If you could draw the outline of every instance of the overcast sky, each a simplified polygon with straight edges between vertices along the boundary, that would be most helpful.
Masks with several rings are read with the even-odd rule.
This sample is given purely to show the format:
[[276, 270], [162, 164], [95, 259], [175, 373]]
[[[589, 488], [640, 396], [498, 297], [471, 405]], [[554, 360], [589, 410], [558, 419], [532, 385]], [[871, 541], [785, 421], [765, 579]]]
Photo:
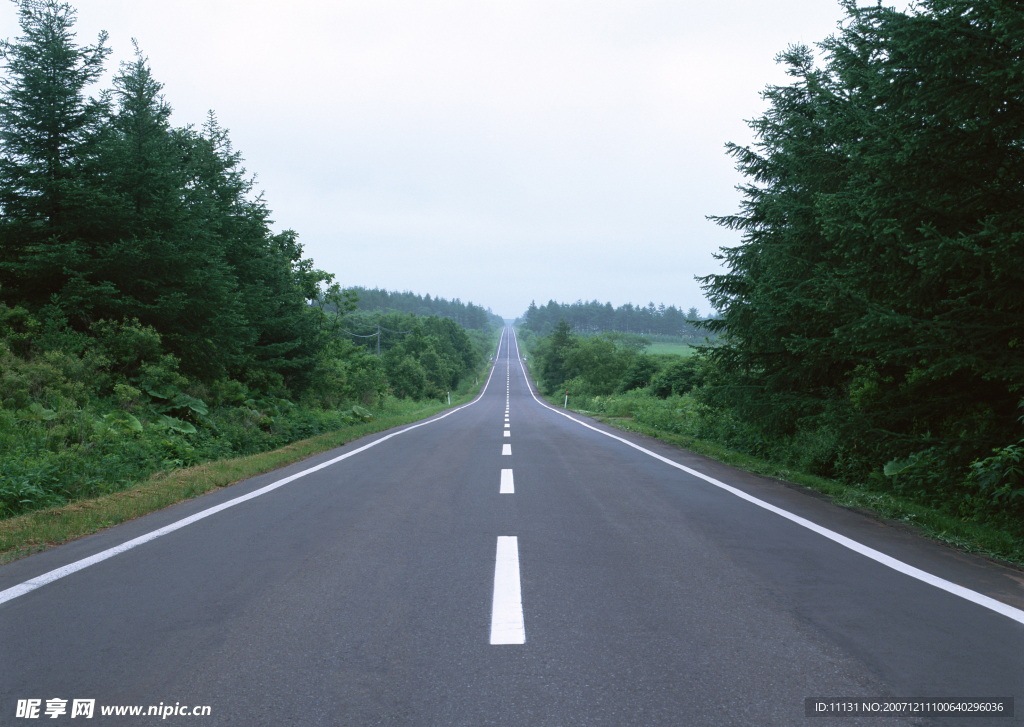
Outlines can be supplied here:
[[[508, 318], [520, 315], [532, 300], [650, 302], [709, 310], [694, 276], [718, 271], [713, 252], [739, 239], [704, 218], [737, 210], [739, 176], [722, 148], [726, 141], [749, 142], [745, 120], [762, 112], [761, 89], [786, 79], [773, 57], [791, 42], [815, 43], [833, 32], [843, 13], [834, 0], [569, 1], [282, 0], [78, 0], [80, 42], [89, 43], [105, 28], [114, 51], [108, 68], [131, 58], [131, 38], [137, 39], [174, 110], [175, 125], [201, 124], [207, 110], [214, 109], [265, 192], [277, 229], [294, 228], [317, 266], [335, 274], [342, 284], [412, 291], [477, 302]], [[16, 6], [0, 5], [0, 36], [18, 36]]]

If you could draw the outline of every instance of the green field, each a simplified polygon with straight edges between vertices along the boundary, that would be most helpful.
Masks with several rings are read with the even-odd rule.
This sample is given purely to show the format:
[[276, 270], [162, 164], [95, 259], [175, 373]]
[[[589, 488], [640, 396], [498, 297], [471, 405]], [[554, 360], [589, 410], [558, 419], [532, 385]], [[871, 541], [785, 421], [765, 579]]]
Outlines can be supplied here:
[[646, 352], [650, 354], [674, 354], [686, 357], [692, 355], [694, 349], [686, 344], [678, 343], [668, 343], [656, 342], [647, 347]]

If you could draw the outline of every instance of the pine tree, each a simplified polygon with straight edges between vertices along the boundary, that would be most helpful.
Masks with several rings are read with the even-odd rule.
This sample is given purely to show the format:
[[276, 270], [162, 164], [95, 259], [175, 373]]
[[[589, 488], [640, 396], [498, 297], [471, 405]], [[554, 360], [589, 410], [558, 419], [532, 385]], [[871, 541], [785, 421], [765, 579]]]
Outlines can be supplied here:
[[105, 131], [101, 153], [96, 160], [110, 204], [105, 214], [102, 276], [116, 287], [117, 295], [110, 305], [113, 318], [136, 318], [160, 331], [169, 350], [182, 359], [184, 371], [207, 379], [221, 376], [241, 361], [243, 349], [253, 336], [243, 313], [235, 272], [226, 260], [224, 239], [216, 234], [204, 213], [211, 205], [196, 204], [197, 189], [190, 189], [189, 164], [194, 156], [209, 151], [207, 142], [187, 129], [178, 131], [170, 127], [171, 108], [161, 94], [162, 85], [154, 79], [147, 60], [136, 46], [136, 60], [123, 64], [114, 82], [113, 98], [118, 106]]
[[6, 297], [39, 307], [57, 297], [80, 318], [88, 318], [88, 311], [110, 292], [110, 286], [95, 277], [95, 261], [88, 233], [90, 221], [101, 205], [94, 190], [81, 167], [94, 151], [97, 130], [107, 111], [106, 98], [85, 98], [85, 90], [100, 77], [108, 51], [105, 32], [100, 34], [95, 46], [77, 46], [73, 29], [76, 13], [67, 2], [23, 0], [18, 4], [22, 37], [1, 43], [7, 73], [0, 96], [0, 207], [3, 217], [0, 227], [0, 282]]
[[1024, 199], [1024, 18], [1017, 3], [928, 0], [908, 13], [844, 2], [849, 16], [840, 33], [823, 44], [825, 68], [816, 68], [808, 48], [791, 48], [783, 57], [795, 82], [766, 91], [769, 110], [753, 123], [758, 139], [753, 148], [729, 147], [748, 179], [742, 211], [718, 221], [743, 233], [742, 244], [722, 251], [729, 272], [704, 278], [706, 294], [724, 317], [705, 325], [726, 335], [723, 345], [708, 351], [726, 376], [712, 396], [771, 433], [789, 434], [803, 421], [827, 419], [878, 466], [891, 457], [928, 449], [946, 460], [951, 472], [994, 446], [1019, 439], [1016, 405], [1024, 386], [1024, 365], [1016, 349], [1024, 335], [1024, 229], [1020, 214]]

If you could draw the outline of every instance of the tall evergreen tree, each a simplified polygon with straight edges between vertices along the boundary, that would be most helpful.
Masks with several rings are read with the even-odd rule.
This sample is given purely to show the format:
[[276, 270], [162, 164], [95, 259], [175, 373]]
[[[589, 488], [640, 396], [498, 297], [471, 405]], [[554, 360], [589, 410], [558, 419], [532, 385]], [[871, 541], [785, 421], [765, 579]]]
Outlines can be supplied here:
[[101, 154], [95, 160], [110, 205], [103, 216], [103, 277], [113, 283], [118, 292], [109, 309], [116, 318], [136, 318], [162, 332], [165, 343], [185, 364], [185, 370], [207, 378], [222, 375], [240, 362], [244, 347], [250, 340], [235, 273], [225, 257], [225, 240], [214, 232], [203, 212], [211, 206], [194, 203], [197, 190], [189, 190], [188, 167], [193, 156], [210, 151], [207, 141], [187, 130], [172, 130], [169, 121], [171, 108], [161, 95], [162, 85], [154, 79], [147, 60], [137, 48], [135, 61], [123, 64], [115, 79], [113, 96], [118, 108], [105, 129]]
[[55, 0], [22, 0], [19, 4], [19, 21], [23, 36], [1, 44], [7, 74], [0, 93], [0, 250], [0, 284], [8, 297], [39, 306], [60, 295], [66, 307], [85, 313], [110, 292], [110, 285], [96, 277], [94, 252], [85, 232], [100, 203], [81, 166], [93, 152], [97, 129], [107, 112], [106, 98], [85, 98], [85, 90], [100, 77], [109, 50], [105, 45], [107, 35], [102, 32], [94, 46], [78, 46], [73, 29], [76, 13], [69, 4]]
[[75, 327], [85, 330], [98, 319], [137, 319], [161, 332], [164, 346], [180, 358], [183, 371], [207, 380], [232, 373], [267, 387], [305, 387], [324, 347], [320, 315], [308, 302], [321, 299], [331, 278], [304, 259], [294, 231], [273, 234], [265, 200], [252, 196], [253, 186], [227, 136], [212, 114], [201, 132], [170, 127], [170, 109], [142, 53], [120, 68], [112, 90], [95, 99], [85, 97], [87, 87], [100, 77], [108, 53], [103, 33], [94, 46], [78, 46], [73, 29], [76, 14], [69, 4], [55, 0], [23, 0], [19, 5], [22, 36], [3, 45], [7, 71], [0, 99], [0, 285], [5, 301], [27, 303], [33, 310], [55, 303]]
[[252, 196], [254, 181], [243, 168], [241, 154], [233, 148], [228, 134], [211, 111], [201, 133], [192, 137], [187, 162], [188, 204], [205, 234], [214, 235], [223, 247], [224, 257], [237, 281], [239, 298], [247, 323], [247, 333], [241, 357], [232, 370], [237, 375], [261, 385], [285, 385], [302, 389], [315, 365], [320, 345], [318, 341], [319, 319], [309, 303], [322, 297], [322, 285], [331, 283], [333, 276], [314, 268], [311, 260], [302, 258], [302, 247], [294, 230], [272, 233], [269, 207], [261, 196]]
[[783, 57], [795, 82], [765, 92], [771, 108], [753, 123], [758, 138], [754, 148], [729, 147], [749, 179], [741, 213], [718, 221], [743, 233], [742, 245], [722, 251], [729, 272], [704, 278], [706, 294], [726, 316], [709, 327], [727, 334], [727, 345], [708, 351], [728, 376], [716, 394], [750, 421], [776, 432], [791, 432], [801, 418], [826, 416], [860, 447], [860, 457], [886, 458], [926, 450], [946, 460], [952, 472], [991, 447], [1019, 439], [1016, 405], [1024, 389], [1024, 363], [1016, 351], [1024, 332], [1024, 228], [1020, 212], [1024, 202], [1024, 18], [1017, 3], [928, 0], [907, 13], [843, 2], [849, 16], [840, 33], [822, 44], [827, 64], [816, 69], [809, 49], [792, 48]]
[[705, 278], [707, 297], [717, 309], [725, 311], [725, 319], [709, 325], [712, 331], [729, 332], [728, 345], [714, 348], [710, 353], [732, 377], [717, 394], [741, 413], [776, 434], [791, 433], [799, 419], [821, 413], [823, 402], [832, 397], [848, 370], [841, 362], [810, 356], [805, 342], [828, 336], [843, 319], [845, 306], [825, 289], [837, 263], [834, 246], [822, 230], [816, 206], [820, 196], [836, 192], [845, 179], [849, 150], [827, 122], [830, 101], [842, 97], [842, 90], [831, 86], [831, 77], [815, 69], [811, 50], [797, 45], [779, 56], [794, 82], [788, 86], [769, 88], [764, 95], [770, 104], [768, 112], [751, 124], [758, 138], [756, 149], [728, 145], [742, 172], [753, 180], [742, 188], [746, 197], [740, 214], [717, 219], [722, 225], [743, 231], [744, 245], [722, 251], [729, 273]]

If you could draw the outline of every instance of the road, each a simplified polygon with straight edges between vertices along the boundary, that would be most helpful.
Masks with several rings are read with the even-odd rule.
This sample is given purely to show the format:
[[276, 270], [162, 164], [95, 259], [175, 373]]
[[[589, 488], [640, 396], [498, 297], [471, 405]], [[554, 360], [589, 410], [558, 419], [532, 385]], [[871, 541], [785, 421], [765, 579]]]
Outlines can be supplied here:
[[[949, 549], [785, 485], [730, 468], [655, 440], [624, 433], [546, 406], [533, 395], [510, 328], [505, 331], [487, 387], [475, 402], [415, 426], [377, 435], [0, 568], [0, 725], [36, 724], [371, 725], [587, 725], [1022, 724], [1021, 716], [976, 718], [805, 716], [805, 698], [912, 699], [987, 699], [1024, 696], [1024, 590], [1020, 573]], [[209, 707], [207, 716], [103, 716], [100, 709], [114, 705], [185, 709]], [[93, 717], [70, 717], [74, 699], [95, 700]], [[38, 720], [17, 716], [18, 701], [38, 698]], [[52, 699], [67, 700], [66, 714], [45, 715]]]

